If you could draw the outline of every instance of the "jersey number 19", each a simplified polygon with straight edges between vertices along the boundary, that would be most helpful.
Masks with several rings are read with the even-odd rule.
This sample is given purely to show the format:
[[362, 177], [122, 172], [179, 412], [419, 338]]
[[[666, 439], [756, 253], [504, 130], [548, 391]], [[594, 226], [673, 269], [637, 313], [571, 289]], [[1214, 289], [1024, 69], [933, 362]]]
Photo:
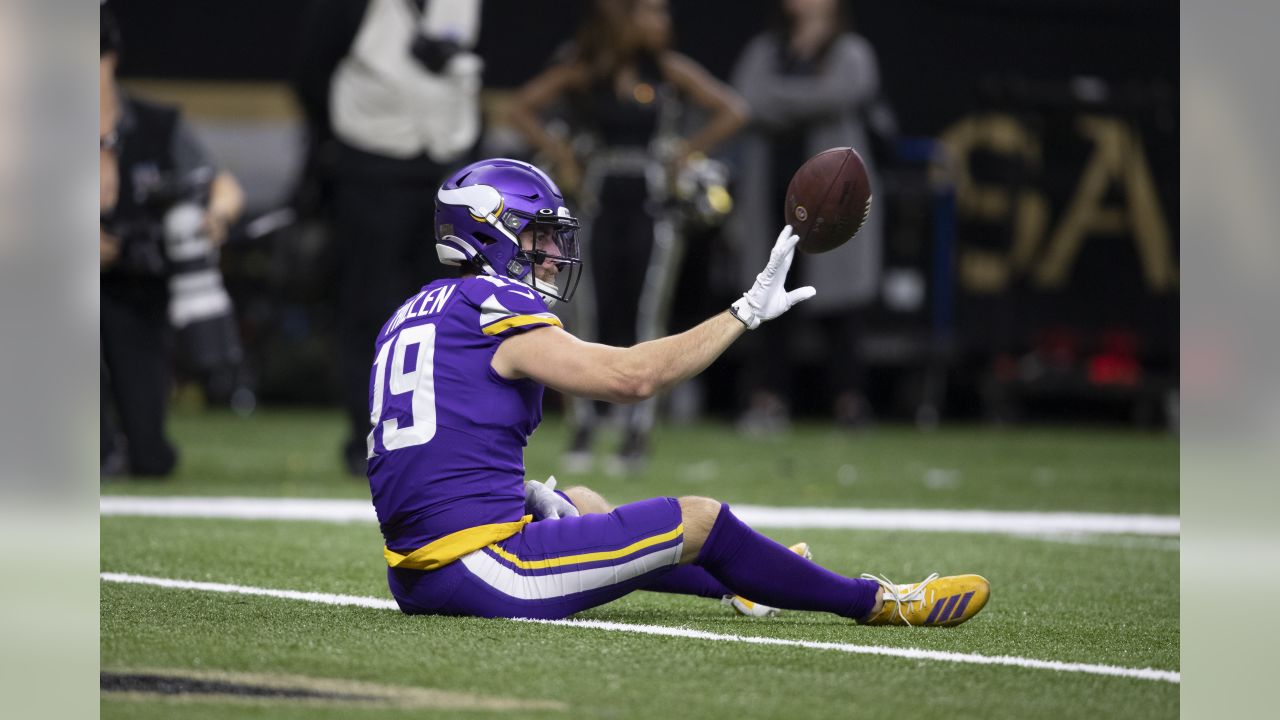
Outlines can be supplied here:
[[[431, 440], [437, 431], [433, 368], [436, 327], [433, 323], [402, 328], [395, 339], [383, 345], [375, 362], [375, 381], [371, 411], [371, 422], [373, 426], [368, 438], [368, 457], [374, 456], [375, 436], [381, 428], [383, 445], [388, 451], [423, 444]], [[384, 407], [384, 385], [392, 396], [413, 393], [410, 400], [411, 424], [402, 428], [397, 417], [382, 419]], [[418, 345], [414, 366], [406, 368], [405, 364], [408, 348]], [[390, 353], [391, 359], [388, 378], [387, 358]]]

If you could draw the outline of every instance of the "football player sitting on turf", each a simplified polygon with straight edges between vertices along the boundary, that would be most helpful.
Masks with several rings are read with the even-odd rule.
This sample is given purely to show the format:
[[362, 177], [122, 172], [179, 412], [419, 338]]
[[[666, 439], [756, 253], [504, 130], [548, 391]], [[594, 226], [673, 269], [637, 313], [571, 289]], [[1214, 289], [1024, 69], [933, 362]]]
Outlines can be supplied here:
[[810, 286], [787, 291], [783, 287], [798, 239], [785, 227], [756, 283], [730, 308], [686, 332], [624, 348], [587, 343], [566, 332], [549, 307], [572, 296], [582, 267], [576, 240], [577, 225], [556, 185], [541, 170], [522, 162], [494, 158], [458, 170], [437, 192], [435, 224], [439, 260], [460, 269], [459, 278], [434, 281], [406, 301], [378, 334], [371, 383], [371, 432], [368, 437], [370, 487], [385, 541], [391, 591], [403, 612], [492, 617], [562, 618], [641, 589], [714, 597], [738, 596], [745, 611], [768, 607], [831, 612], [867, 624], [956, 625], [978, 613], [989, 598], [989, 583], [981, 576], [929, 577], [917, 584], [898, 585], [866, 575], [857, 580], [828, 571], [806, 558], [806, 548], [789, 549], [751, 530], [723, 503], [704, 497], [659, 497], [610, 509], [599, 495], [581, 486], [562, 493], [524, 477], [523, 447], [539, 423], [544, 385], [571, 395], [624, 403], [649, 398], [702, 371], [742, 334], [816, 294]]

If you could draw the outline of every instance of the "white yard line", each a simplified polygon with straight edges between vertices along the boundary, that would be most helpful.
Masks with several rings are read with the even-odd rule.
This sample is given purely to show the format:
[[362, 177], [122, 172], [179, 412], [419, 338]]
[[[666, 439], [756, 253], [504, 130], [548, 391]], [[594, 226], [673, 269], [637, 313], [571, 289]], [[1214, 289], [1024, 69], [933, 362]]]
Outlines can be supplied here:
[[1180, 552], [1180, 538], [1176, 536], [1144, 536], [1077, 533], [1058, 533], [1054, 534], [1032, 534], [1018, 535], [1022, 539], [1066, 544], [1142, 551], [1173, 552]]
[[170, 579], [121, 573], [102, 572], [99, 577], [105, 582], [140, 584], [176, 589], [261, 596], [341, 606], [354, 606], [378, 609], [398, 609], [397, 604], [392, 600], [369, 597], [274, 589], [216, 583]]
[[101, 515], [140, 516], [261, 520], [302, 520], [337, 523], [377, 523], [376, 516], [370, 500], [230, 497], [134, 496], [102, 496], [100, 504]]
[[[1136, 535], [1179, 536], [1181, 518], [1174, 516], [1054, 512], [1050, 513], [957, 510], [772, 507], [749, 505], [732, 505], [734, 513], [751, 526], [761, 528], [813, 528], [1035, 535], [1128, 534]], [[228, 497], [178, 497], [102, 496], [100, 507], [102, 516], [146, 516], [192, 518], [303, 520], [339, 523], [376, 522], [373, 508], [368, 500]]]
[[590, 620], [566, 620], [550, 621], [521, 619], [526, 622], [664, 636], [754, 644], [791, 646], [851, 653], [983, 665], [996, 665], [1110, 676], [1180, 683], [1180, 672], [1147, 668], [1131, 668], [1119, 666], [1040, 660], [1015, 656], [992, 656], [920, 649], [857, 645], [842, 643], [792, 640], [757, 636], [726, 635], [677, 627], [641, 625]]
[[1105, 534], [1178, 535], [1180, 531], [1180, 519], [1176, 516], [1135, 515], [1057, 512], [1017, 512], [974, 510], [879, 509], [839, 508], [798, 508], [733, 505], [734, 513], [750, 525], [763, 527], [864, 529], [979, 533], [1025, 534], [1082, 533]]
[[[587, 620], [519, 620], [527, 622], [568, 627], [723, 642], [797, 647], [860, 654], [967, 664], [1005, 666], [1167, 682], [1180, 685], [1180, 672], [1147, 668], [1131, 668], [1119, 666], [1042, 660], [1015, 656], [993, 656], [909, 648], [886, 647], [723, 634], [674, 627]], [[178, 589], [260, 596], [344, 606], [354, 606], [379, 609], [397, 609], [395, 601], [379, 598], [273, 589], [215, 583], [179, 580], [117, 573], [104, 572], [99, 575], [104, 582], [138, 584]]]

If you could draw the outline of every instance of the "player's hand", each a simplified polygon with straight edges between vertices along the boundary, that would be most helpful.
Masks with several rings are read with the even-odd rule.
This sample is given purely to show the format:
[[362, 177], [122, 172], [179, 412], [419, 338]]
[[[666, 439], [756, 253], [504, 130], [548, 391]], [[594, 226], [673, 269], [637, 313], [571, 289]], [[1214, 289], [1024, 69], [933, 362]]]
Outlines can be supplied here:
[[579, 511], [573, 504], [560, 495], [554, 492], [557, 480], [551, 475], [545, 484], [535, 480], [525, 480], [525, 507], [526, 513], [532, 514], [535, 521], [547, 519], [558, 519], [564, 517], [579, 516]]
[[804, 286], [788, 292], [784, 287], [786, 276], [791, 266], [799, 236], [793, 234], [791, 225], [786, 225], [779, 235], [766, 266], [757, 277], [751, 289], [731, 306], [731, 313], [749, 329], [756, 329], [762, 322], [776, 318], [797, 304], [814, 296], [817, 291], [811, 286]]

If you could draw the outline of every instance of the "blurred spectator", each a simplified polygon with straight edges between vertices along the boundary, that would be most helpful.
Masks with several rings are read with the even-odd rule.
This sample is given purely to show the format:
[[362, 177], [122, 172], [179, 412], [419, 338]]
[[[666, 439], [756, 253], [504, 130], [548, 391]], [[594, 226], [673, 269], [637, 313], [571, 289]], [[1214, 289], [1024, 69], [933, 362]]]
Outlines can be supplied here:
[[175, 468], [176, 452], [164, 435], [164, 421], [174, 327], [180, 328], [181, 347], [190, 353], [199, 369], [211, 371], [225, 362], [235, 362], [239, 351], [228, 300], [216, 265], [217, 249], [243, 208], [243, 193], [232, 175], [216, 171], [176, 109], [138, 100], [121, 91], [114, 81], [122, 37], [109, 8], [101, 8], [100, 92], [101, 440], [101, 474], [167, 475]]
[[[704, 159], [701, 155], [736, 132], [746, 121], [745, 105], [734, 92], [689, 58], [671, 50], [671, 21], [666, 0], [598, 0], [591, 2], [574, 42], [562, 53], [563, 59], [521, 87], [512, 108], [512, 121], [537, 149], [554, 162], [557, 180], [569, 193], [578, 195], [578, 212], [583, 221], [582, 241], [589, 271], [575, 304], [576, 332], [585, 338], [622, 347], [665, 335], [669, 302], [682, 256], [680, 218], [670, 196], [678, 174]], [[634, 470], [645, 460], [656, 406], [653, 400], [623, 408], [625, 437], [609, 468], [614, 471]], [[571, 415], [575, 429], [565, 464], [567, 469], [580, 472], [590, 468], [592, 439], [598, 420], [593, 402], [577, 401]], [[706, 121], [686, 138], [681, 136], [684, 105], [690, 102], [708, 113]], [[548, 112], [559, 103], [566, 104], [569, 133], [557, 133], [548, 122]]]
[[434, 257], [432, 228], [435, 191], [450, 169], [464, 161], [480, 134], [479, 96], [482, 62], [472, 51], [479, 31], [480, 0], [316, 0], [310, 7], [302, 31], [293, 84], [308, 121], [312, 145], [311, 171], [321, 173], [338, 243], [339, 276], [337, 365], [341, 397], [351, 431], [341, 451], [347, 468], [355, 476], [366, 471], [369, 372], [376, 335], [389, 313], [422, 285], [443, 276], [445, 269]]
[[[877, 97], [879, 77], [875, 53], [866, 39], [850, 31], [839, 0], [783, 0], [779, 26], [752, 39], [739, 57], [731, 80], [750, 105], [753, 123], [743, 142], [734, 215], [730, 228], [744, 280], [752, 277], [769, 252], [783, 209], [786, 189], [793, 173], [811, 156], [830, 147], [854, 146], [871, 169], [873, 188], [877, 186], [863, 114]], [[852, 241], [816, 259], [797, 254], [794, 284], [817, 286], [819, 294], [800, 311], [816, 317], [827, 344], [828, 381], [837, 419], [845, 423], [863, 423], [871, 413], [862, 392], [863, 373], [857, 351], [858, 309], [874, 299], [879, 282], [883, 214], [873, 209], [864, 227]], [[789, 422], [789, 374], [795, 359], [784, 350], [796, 346], [788, 337], [798, 324], [767, 326], [749, 338], [755, 344], [741, 385], [749, 389], [748, 408], [739, 423], [745, 431], [767, 433], [785, 428]]]

